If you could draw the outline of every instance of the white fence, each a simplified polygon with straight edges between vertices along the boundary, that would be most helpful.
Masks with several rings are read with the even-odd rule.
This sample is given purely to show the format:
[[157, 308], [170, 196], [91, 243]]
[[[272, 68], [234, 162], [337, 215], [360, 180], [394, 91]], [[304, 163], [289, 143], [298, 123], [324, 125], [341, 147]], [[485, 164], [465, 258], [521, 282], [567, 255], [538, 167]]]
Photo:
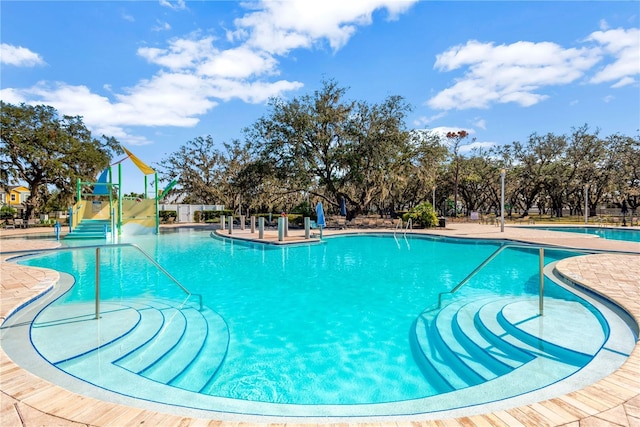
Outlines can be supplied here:
[[159, 204], [159, 210], [164, 211], [162, 210], [176, 211], [177, 215], [176, 222], [181, 223], [187, 223], [194, 222], [194, 213], [197, 211], [219, 211], [224, 210], [224, 205], [202, 205], [180, 204]]

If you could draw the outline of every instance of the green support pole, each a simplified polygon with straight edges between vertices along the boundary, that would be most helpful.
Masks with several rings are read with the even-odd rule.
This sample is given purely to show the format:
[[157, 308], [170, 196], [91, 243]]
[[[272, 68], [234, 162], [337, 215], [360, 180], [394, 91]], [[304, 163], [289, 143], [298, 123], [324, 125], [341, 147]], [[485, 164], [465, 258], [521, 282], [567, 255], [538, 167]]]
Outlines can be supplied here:
[[113, 167], [109, 166], [108, 179], [108, 183], [107, 187], [109, 195], [109, 215], [110, 223], [112, 228], [111, 232], [114, 233], [113, 226], [114, 222], [112, 217], [113, 213], [113, 201], [112, 172], [112, 168]]
[[144, 175], [144, 199], [147, 199], [148, 197], [148, 184], [147, 175]]
[[76, 201], [77, 203], [80, 202], [81, 198], [81, 182], [79, 178], [77, 178], [77, 199]]
[[118, 165], [118, 184], [119, 182], [118, 189], [118, 221], [117, 225], [118, 231], [118, 235], [122, 234], [121, 233], [122, 221], [123, 214], [122, 207], [123, 200], [122, 187], [122, 167], [120, 162]]
[[[155, 199], [156, 219], [156, 234], [159, 234], [159, 208], [158, 179], [158, 175], [156, 171], [155, 176], [155, 186], [154, 186], [156, 194], [154, 198]], [[146, 175], [145, 178], [146, 180]]]

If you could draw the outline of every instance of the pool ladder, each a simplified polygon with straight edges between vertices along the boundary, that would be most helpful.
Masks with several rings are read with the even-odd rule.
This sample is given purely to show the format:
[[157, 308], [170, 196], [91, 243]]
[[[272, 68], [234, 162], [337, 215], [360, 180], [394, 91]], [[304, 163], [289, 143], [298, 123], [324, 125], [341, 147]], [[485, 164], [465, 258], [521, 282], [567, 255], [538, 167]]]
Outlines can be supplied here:
[[[412, 220], [410, 217], [407, 221], [406, 226], [404, 229], [403, 236], [408, 249], [410, 250], [410, 245], [408, 240], [406, 236], [407, 235], [407, 231], [411, 229], [412, 231]], [[395, 228], [393, 233], [398, 249], [400, 249], [400, 245], [398, 240], [396, 236], [397, 231], [403, 229], [403, 222], [401, 218], [400, 219]]]

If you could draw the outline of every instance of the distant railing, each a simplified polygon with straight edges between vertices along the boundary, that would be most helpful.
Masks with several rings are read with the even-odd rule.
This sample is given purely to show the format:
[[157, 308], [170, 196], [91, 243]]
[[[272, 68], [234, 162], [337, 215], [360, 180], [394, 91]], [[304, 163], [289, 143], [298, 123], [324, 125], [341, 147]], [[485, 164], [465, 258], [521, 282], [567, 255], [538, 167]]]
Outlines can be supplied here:
[[197, 296], [199, 301], [199, 309], [202, 310], [203, 306], [203, 299], [201, 294], [195, 294], [191, 292], [184, 286], [154, 259], [137, 245], [130, 243], [114, 243], [116, 244], [94, 245], [69, 247], [65, 247], [42, 249], [37, 249], [0, 252], [0, 255], [23, 255], [54, 252], [73, 251], [95, 249], [96, 253], [96, 259], [95, 263], [96, 273], [96, 277], [95, 318], [98, 319], [100, 311], [100, 251], [104, 248], [130, 247], [136, 249], [145, 257], [159, 270], [179, 287], [188, 297], [193, 296]]

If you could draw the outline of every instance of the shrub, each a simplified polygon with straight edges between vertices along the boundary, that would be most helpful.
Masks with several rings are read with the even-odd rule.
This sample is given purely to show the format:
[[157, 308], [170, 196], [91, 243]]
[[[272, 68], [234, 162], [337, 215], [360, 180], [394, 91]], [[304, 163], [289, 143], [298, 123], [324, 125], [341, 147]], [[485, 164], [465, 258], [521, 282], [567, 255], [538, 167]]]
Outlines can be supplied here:
[[402, 216], [403, 221], [407, 221], [411, 219], [414, 225], [419, 225], [425, 227], [434, 227], [438, 225], [438, 219], [434, 209], [430, 202], [424, 202], [414, 207]]
[[159, 216], [161, 221], [164, 222], [168, 221], [168, 217], [173, 217], [175, 220], [177, 217], [177, 211], [173, 210], [160, 210], [159, 212]]
[[307, 216], [308, 217], [312, 217], [310, 216], [315, 215], [315, 209], [310, 205], [308, 201], [304, 201], [290, 211], [293, 213], [299, 214], [303, 217]]
[[205, 222], [219, 222], [219, 220], [220, 216], [224, 215], [225, 216], [233, 215], [234, 211], [232, 210], [216, 210], [214, 211], [202, 211], [202, 218], [203, 218]]
[[0, 209], [0, 219], [9, 219], [14, 218], [15, 214], [16, 214], [16, 210], [7, 205], [3, 205]]

